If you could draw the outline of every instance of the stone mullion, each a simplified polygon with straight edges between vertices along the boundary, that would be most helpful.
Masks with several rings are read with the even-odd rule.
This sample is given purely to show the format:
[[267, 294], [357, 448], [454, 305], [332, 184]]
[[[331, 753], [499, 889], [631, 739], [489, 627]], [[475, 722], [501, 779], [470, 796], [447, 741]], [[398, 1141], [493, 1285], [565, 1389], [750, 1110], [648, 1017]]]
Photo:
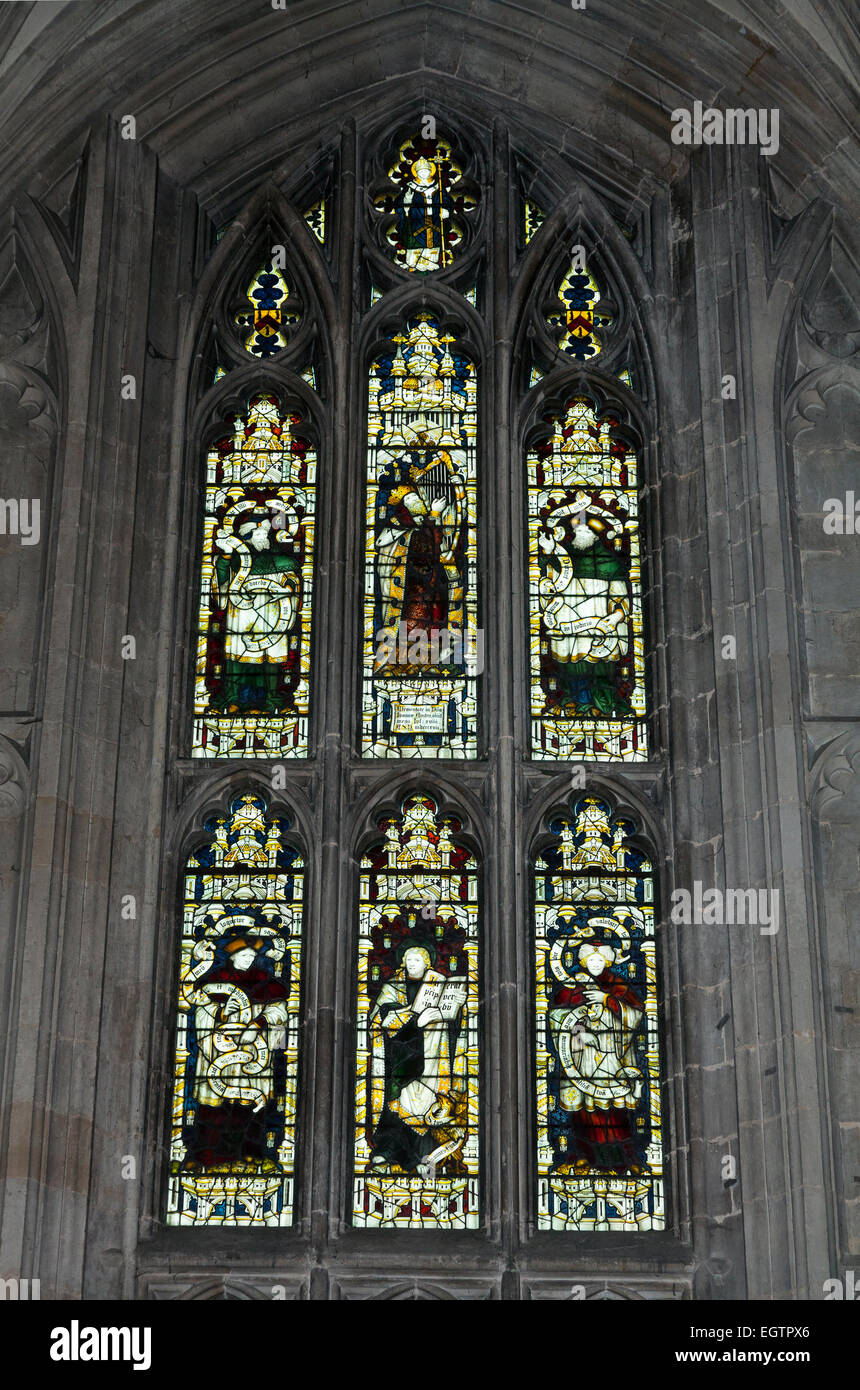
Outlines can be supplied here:
[[713, 749], [700, 733], [707, 724], [708, 687], [713, 677], [713, 652], [702, 640], [705, 606], [702, 587], [685, 582], [689, 574], [702, 574], [706, 568], [706, 543], [695, 519], [704, 515], [699, 442], [686, 425], [700, 413], [699, 384], [694, 374], [684, 370], [684, 344], [696, 339], [694, 296], [683, 292], [685, 275], [670, 246], [673, 211], [669, 193], [662, 192], [654, 199], [653, 297], [650, 302], [652, 364], [658, 392], [652, 415], [652, 436], [642, 454], [640, 504], [643, 514], [643, 591], [650, 718], [648, 764], [612, 764], [622, 787], [644, 791], [657, 806], [661, 829], [652, 838], [655, 871], [658, 992], [658, 1014], [661, 1025], [662, 1128], [666, 1231], [677, 1237], [681, 1260], [691, 1236], [690, 1121], [685, 1070], [685, 1009], [677, 934], [670, 922], [668, 908], [677, 870], [675, 861], [688, 855], [695, 833], [704, 842], [709, 834], [695, 806], [699, 785], [715, 793], [717, 775]]
[[346, 834], [347, 794], [354, 707], [353, 690], [356, 662], [344, 635], [354, 631], [348, 565], [356, 499], [360, 497], [353, 460], [355, 456], [360, 374], [354, 347], [354, 310], [357, 152], [354, 123], [347, 124], [341, 143], [341, 164], [337, 200], [337, 322], [333, 333], [331, 398], [327, 403], [331, 420], [330, 497], [331, 517], [325, 552], [320, 554], [320, 570], [327, 578], [317, 609], [317, 671], [325, 671], [325, 694], [320, 710], [321, 811], [319, 847], [310, 850], [317, 855], [318, 887], [313, 908], [317, 925], [314, 997], [306, 1002], [306, 1017], [314, 1019], [315, 1043], [306, 1056], [305, 1089], [313, 1092], [312, 1126], [311, 1221], [312, 1259], [308, 1296], [313, 1299], [329, 1298], [329, 1275], [323, 1265], [326, 1249], [343, 1224], [349, 1193], [343, 1182], [350, 1132], [343, 1127], [342, 1080], [351, 1091], [350, 983], [354, 921], [344, 905], [353, 902], [352, 865]]
[[483, 605], [487, 630], [484, 692], [488, 753], [492, 769], [490, 793], [494, 827], [493, 844], [487, 847], [485, 878], [484, 948], [484, 1001], [485, 1110], [484, 1201], [491, 1236], [500, 1235], [506, 1267], [502, 1273], [502, 1297], [519, 1297], [515, 1262], [518, 1241], [520, 1148], [519, 1077], [521, 1036], [518, 1015], [522, 991], [517, 972], [517, 944], [522, 909], [517, 900], [518, 863], [517, 774], [514, 738], [515, 633], [511, 574], [517, 552], [512, 539], [511, 491], [500, 482], [511, 477], [510, 411], [512, 344], [510, 317], [510, 232], [509, 141], [506, 127], [498, 120], [493, 131], [492, 215], [489, 256], [491, 316], [486, 340], [493, 344], [492, 364], [487, 363], [482, 409], [485, 430], [492, 419], [485, 498], [487, 591]]

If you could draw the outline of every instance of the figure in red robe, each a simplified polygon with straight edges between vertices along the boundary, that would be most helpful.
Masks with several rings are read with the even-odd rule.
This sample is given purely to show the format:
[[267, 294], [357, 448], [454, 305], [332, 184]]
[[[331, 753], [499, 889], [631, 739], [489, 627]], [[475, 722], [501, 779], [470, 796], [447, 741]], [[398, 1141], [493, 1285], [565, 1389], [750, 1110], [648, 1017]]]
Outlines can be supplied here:
[[550, 1000], [549, 1030], [560, 1064], [559, 1106], [566, 1117], [567, 1148], [555, 1171], [633, 1173], [643, 1171], [634, 1144], [633, 1119], [641, 1099], [643, 1079], [634, 1058], [634, 1036], [644, 1017], [644, 1005], [626, 980], [611, 969], [616, 954], [610, 945], [593, 941], [581, 945], [578, 958], [582, 969], [576, 973], [571, 986], [561, 985]]

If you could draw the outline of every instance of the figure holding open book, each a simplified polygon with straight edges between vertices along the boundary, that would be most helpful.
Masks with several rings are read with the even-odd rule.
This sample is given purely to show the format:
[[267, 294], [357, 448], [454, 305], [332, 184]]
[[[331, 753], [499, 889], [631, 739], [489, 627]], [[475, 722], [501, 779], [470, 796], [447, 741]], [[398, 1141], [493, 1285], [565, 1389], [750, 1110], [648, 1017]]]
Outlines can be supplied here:
[[460, 1016], [468, 994], [466, 977], [447, 976], [433, 968], [435, 951], [424, 943], [407, 945], [394, 977], [382, 986], [369, 1019], [372, 1043], [371, 1084], [373, 1130], [370, 1136], [373, 1169], [431, 1176], [433, 1172], [456, 1173], [464, 1170], [458, 1155], [466, 1137], [466, 1039]]

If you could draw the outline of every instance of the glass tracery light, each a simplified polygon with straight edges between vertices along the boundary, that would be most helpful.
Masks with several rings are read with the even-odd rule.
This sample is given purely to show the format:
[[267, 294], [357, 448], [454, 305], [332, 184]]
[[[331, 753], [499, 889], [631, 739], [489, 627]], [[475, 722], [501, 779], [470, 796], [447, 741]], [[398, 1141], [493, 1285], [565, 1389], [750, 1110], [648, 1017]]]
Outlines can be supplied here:
[[535, 871], [538, 1223], [540, 1229], [572, 1231], [643, 1231], [663, 1229], [665, 1224], [652, 865], [633, 841], [634, 823], [613, 816], [608, 802], [592, 795], [577, 800], [572, 815], [561, 815], [549, 824], [554, 841], [538, 855]]
[[391, 249], [395, 263], [414, 273], [428, 273], [451, 265], [464, 244], [466, 219], [476, 208], [476, 198], [463, 187], [463, 170], [455, 163], [450, 143], [441, 137], [413, 136], [401, 145], [395, 162], [387, 172], [394, 189], [375, 196], [374, 204], [378, 211], [386, 215], [385, 239]]
[[577, 244], [573, 249], [572, 261], [559, 286], [557, 296], [564, 308], [547, 316], [547, 324], [558, 333], [558, 345], [565, 353], [579, 361], [587, 361], [596, 357], [602, 349], [596, 330], [609, 325], [612, 321], [610, 313], [597, 309], [601, 298], [601, 290], [587, 265], [585, 247]]
[[316, 238], [321, 244], [325, 244], [326, 234], [326, 199], [321, 199], [310, 207], [304, 214], [304, 220]]
[[235, 326], [243, 335], [244, 348], [251, 354], [264, 360], [273, 357], [286, 348], [289, 332], [301, 321], [301, 312], [283, 270], [269, 257], [255, 274], [246, 291], [246, 296], [250, 309], [239, 312], [234, 319]]
[[301, 431], [302, 417], [285, 410], [275, 395], [261, 394], [251, 400], [246, 415], [234, 417], [231, 429], [207, 452], [192, 746], [193, 757], [307, 757], [316, 475], [316, 451]]
[[637, 458], [621, 437], [614, 416], [598, 416], [588, 398], [569, 399], [564, 412], [546, 417], [549, 434], [527, 454], [532, 756], [544, 760], [644, 761], [647, 757], [646, 702], [639, 532]]
[[284, 1226], [292, 1223], [294, 1196], [295, 1123], [304, 870], [301, 856], [283, 837], [290, 827], [286, 817], [266, 817], [266, 803], [259, 795], [248, 793], [233, 798], [227, 814], [212, 817], [203, 826], [209, 837], [189, 858], [186, 866], [173, 1091], [167, 1219], [168, 1225], [240, 1227]]
[[477, 679], [482, 661], [481, 636], [477, 628], [476, 476], [477, 386], [474, 364], [457, 351], [432, 314], [415, 315], [371, 366], [369, 374], [367, 496], [364, 615], [363, 717], [362, 752], [369, 757], [473, 758], [477, 749]]
[[541, 208], [531, 200], [525, 199], [523, 205], [523, 222], [524, 240], [526, 245], [539, 229], [545, 220], [545, 214]]
[[385, 840], [369, 849], [361, 861], [358, 948], [356, 1115], [353, 1225], [394, 1229], [470, 1229], [479, 1225], [478, 1044], [478, 903], [476, 861], [458, 839], [459, 821], [440, 815], [434, 799], [419, 793], [404, 800], [400, 815], [380, 821]]

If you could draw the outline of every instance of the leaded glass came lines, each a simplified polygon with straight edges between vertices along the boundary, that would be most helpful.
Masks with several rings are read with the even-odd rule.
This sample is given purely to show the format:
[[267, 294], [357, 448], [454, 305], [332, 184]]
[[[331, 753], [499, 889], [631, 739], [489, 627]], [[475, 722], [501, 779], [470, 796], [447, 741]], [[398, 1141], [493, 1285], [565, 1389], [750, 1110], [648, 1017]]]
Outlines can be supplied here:
[[602, 349], [595, 329], [611, 324], [611, 316], [606, 312], [598, 312], [597, 306], [601, 298], [600, 289], [586, 263], [585, 248], [580, 245], [573, 248], [573, 260], [558, 289], [558, 297], [563, 307], [562, 311], [551, 314], [546, 323], [559, 334], [558, 345], [568, 355], [582, 362], [595, 358]]
[[585, 1232], [662, 1230], [665, 1224], [652, 865], [632, 841], [636, 826], [612, 815], [609, 803], [589, 795], [577, 801], [571, 815], [560, 816], [549, 824], [554, 842], [538, 856], [535, 872], [535, 906], [538, 1171], [538, 1224], [541, 1229]]
[[477, 616], [476, 484], [477, 385], [474, 364], [452, 349], [453, 339], [441, 333], [438, 322], [429, 314], [418, 314], [370, 368], [368, 414], [368, 466], [364, 610], [363, 755], [369, 757], [475, 758], [477, 746], [477, 678], [481, 656]]
[[479, 1225], [478, 1052], [478, 907], [475, 857], [458, 841], [459, 822], [439, 814], [435, 800], [420, 793], [404, 800], [400, 815], [379, 821], [384, 837], [361, 860], [358, 949], [356, 1116], [353, 1224], [360, 1227], [398, 1229], [471, 1229]]
[[288, 820], [266, 816], [266, 804], [259, 795], [245, 794], [233, 798], [227, 815], [211, 817], [204, 826], [209, 838], [190, 856], [186, 867], [171, 1132], [167, 1225], [241, 1227], [286, 1226], [292, 1224], [304, 870], [301, 856], [284, 840]]
[[285, 411], [273, 395], [259, 395], [250, 402], [247, 415], [233, 420], [231, 429], [207, 454], [192, 748], [193, 757], [297, 758], [307, 757], [316, 472], [316, 452], [300, 429], [302, 417]]
[[466, 218], [475, 210], [476, 198], [463, 188], [463, 171], [454, 161], [450, 143], [442, 138], [416, 136], [404, 142], [388, 175], [394, 190], [378, 195], [374, 200], [377, 210], [386, 215], [385, 236], [395, 262], [410, 272], [422, 274], [445, 268], [453, 263], [464, 242]]
[[588, 399], [577, 397], [568, 402], [564, 413], [547, 417], [549, 436], [527, 454], [531, 683], [532, 757], [544, 760], [644, 761], [647, 757], [645, 683], [636, 454], [621, 440], [613, 417], [598, 417]]

